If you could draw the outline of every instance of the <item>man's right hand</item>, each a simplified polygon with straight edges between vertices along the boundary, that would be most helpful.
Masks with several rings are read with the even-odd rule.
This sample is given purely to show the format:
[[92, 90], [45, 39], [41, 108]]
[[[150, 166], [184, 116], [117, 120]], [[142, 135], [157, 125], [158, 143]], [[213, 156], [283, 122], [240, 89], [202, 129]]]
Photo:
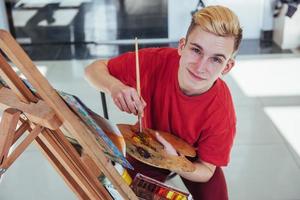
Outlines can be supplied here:
[[145, 109], [146, 103], [141, 96], [141, 99], [140, 99], [136, 90], [136, 89], [123, 84], [124, 83], [119, 83], [111, 86], [109, 90], [110, 90], [111, 96], [114, 102], [119, 109], [128, 113], [132, 113], [135, 115], [143, 113], [144, 107]]

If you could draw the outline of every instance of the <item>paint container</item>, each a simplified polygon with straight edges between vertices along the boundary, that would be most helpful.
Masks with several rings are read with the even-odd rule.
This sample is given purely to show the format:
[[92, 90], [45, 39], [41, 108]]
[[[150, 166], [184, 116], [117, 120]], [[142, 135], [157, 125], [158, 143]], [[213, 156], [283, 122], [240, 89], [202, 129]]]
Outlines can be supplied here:
[[131, 185], [132, 181], [132, 179], [128, 172], [123, 166], [118, 163], [117, 162], [114, 166], [119, 173], [127, 184], [130, 185]]
[[139, 199], [144, 200], [190, 200], [193, 198], [190, 194], [180, 190], [176, 188], [165, 184], [141, 174], [137, 174], [133, 181], [131, 185], [131, 187]]

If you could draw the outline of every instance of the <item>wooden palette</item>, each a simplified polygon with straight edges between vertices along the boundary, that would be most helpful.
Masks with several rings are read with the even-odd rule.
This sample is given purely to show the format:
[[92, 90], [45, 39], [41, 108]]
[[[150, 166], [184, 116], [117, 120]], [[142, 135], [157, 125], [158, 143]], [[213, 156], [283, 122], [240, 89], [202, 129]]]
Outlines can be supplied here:
[[176, 156], [167, 154], [162, 144], [157, 141], [155, 135], [155, 131], [150, 129], [144, 129], [142, 134], [137, 134], [139, 128], [136, 126], [124, 124], [119, 124], [117, 125], [120, 130], [125, 140], [126, 144], [126, 149], [127, 153], [136, 159], [146, 164], [160, 168], [167, 169], [174, 171], [181, 172], [179, 171], [187, 172], [191, 172], [195, 170], [194, 165], [184, 156], [195, 157], [196, 155], [195, 149], [181, 139], [169, 133], [158, 131], [161, 136], [165, 138], [169, 143], [171, 143], [180, 155], [181, 156]]

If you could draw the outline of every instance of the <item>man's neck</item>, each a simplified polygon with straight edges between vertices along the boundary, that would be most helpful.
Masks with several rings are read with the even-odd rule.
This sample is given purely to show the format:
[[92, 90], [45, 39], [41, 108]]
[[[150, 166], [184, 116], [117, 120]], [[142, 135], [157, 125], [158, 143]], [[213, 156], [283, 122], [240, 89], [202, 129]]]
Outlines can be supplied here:
[[207, 92], [214, 84], [211, 84], [210, 86], [197, 90], [192, 90], [194, 91], [189, 90], [185, 90], [185, 89], [180, 87], [181, 91], [187, 96], [197, 96]]

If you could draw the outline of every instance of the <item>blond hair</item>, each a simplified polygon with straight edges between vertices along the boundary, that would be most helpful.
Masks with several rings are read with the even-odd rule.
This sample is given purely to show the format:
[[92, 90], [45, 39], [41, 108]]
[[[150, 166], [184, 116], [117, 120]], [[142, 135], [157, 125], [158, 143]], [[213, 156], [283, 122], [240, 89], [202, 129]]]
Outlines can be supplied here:
[[233, 37], [234, 39], [234, 54], [237, 51], [241, 42], [242, 36], [242, 30], [237, 16], [230, 9], [223, 6], [208, 6], [198, 11], [193, 15], [192, 20], [187, 32], [186, 36], [186, 40], [188, 40], [189, 35], [196, 26], [198, 26], [203, 30], [207, 32], [209, 32], [219, 36], [226, 37]]

